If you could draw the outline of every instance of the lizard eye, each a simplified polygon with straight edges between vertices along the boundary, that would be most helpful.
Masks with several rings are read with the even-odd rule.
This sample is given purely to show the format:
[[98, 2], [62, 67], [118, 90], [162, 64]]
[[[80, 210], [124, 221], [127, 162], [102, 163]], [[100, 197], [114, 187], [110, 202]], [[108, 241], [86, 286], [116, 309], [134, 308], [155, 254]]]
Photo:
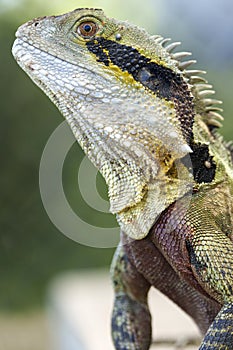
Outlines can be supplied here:
[[84, 38], [90, 39], [92, 37], [96, 34], [99, 28], [97, 24], [93, 22], [89, 21], [88, 22], [84, 22], [79, 25], [77, 29], [77, 33]]

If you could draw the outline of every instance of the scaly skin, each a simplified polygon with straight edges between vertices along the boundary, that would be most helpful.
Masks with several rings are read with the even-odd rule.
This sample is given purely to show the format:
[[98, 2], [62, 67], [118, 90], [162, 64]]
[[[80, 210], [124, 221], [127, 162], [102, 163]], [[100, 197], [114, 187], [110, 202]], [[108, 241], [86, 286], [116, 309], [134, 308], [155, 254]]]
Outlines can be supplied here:
[[221, 116], [220, 102], [206, 97], [213, 93], [209, 84], [199, 75], [202, 71], [188, 70], [193, 61], [181, 61], [188, 53], [172, 53], [177, 44], [169, 44], [159, 36], [150, 37], [145, 31], [127, 23], [107, 18], [101, 10], [91, 9], [79, 9], [62, 16], [46, 17], [32, 20], [19, 28], [12, 52], [19, 64], [39, 87], [46, 93], [62, 112], [83, 149], [103, 175], [108, 186], [111, 212], [116, 214], [122, 232], [121, 241], [112, 263], [112, 276], [115, 294], [112, 322], [113, 341], [117, 350], [148, 350], [151, 342], [151, 323], [147, 300], [148, 291], [152, 285], [168, 296], [195, 320], [204, 337], [200, 350], [233, 349], [233, 277], [232, 206], [231, 202], [233, 171], [231, 152], [217, 132]]

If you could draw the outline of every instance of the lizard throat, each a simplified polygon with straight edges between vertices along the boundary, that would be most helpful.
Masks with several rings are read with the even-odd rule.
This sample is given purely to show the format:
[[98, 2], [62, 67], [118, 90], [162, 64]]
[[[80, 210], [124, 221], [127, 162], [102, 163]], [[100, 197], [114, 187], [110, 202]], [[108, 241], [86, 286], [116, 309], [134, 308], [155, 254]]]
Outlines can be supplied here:
[[129, 73], [135, 81], [139, 82], [150, 91], [154, 93], [160, 98], [173, 102], [182, 131], [184, 137], [189, 144], [193, 137], [192, 128], [194, 120], [194, 109], [193, 98], [188, 85], [181, 75], [174, 72], [169, 68], [151, 61], [151, 59], [143, 55], [135, 48], [102, 38], [96, 38], [86, 44], [89, 51], [96, 56], [98, 62], [102, 63], [106, 66], [111, 67], [111, 65], [117, 66], [121, 71]]

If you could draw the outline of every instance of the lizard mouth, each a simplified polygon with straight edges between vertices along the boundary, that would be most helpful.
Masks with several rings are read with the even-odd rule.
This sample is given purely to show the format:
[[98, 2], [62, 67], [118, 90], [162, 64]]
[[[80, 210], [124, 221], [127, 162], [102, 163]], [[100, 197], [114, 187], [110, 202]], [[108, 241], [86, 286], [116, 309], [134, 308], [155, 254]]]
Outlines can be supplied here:
[[[21, 63], [24, 58], [25, 61], [25, 55], [30, 55], [32, 60], [37, 54], [39, 54], [43, 56], [47, 56], [65, 63], [68, 63], [74, 66], [76, 65], [72, 62], [70, 62], [66, 59], [64, 60], [54, 54], [50, 53], [35, 45], [26, 40], [19, 36], [17, 36], [18, 30], [16, 33], [16, 39], [13, 44], [12, 49], [12, 54], [19, 64]], [[33, 72], [33, 67], [28, 66]]]
[[[46, 50], [40, 47], [35, 44], [30, 42], [30, 39], [27, 41], [24, 35], [23, 37], [19, 29], [18, 29], [16, 33], [16, 38], [13, 44], [12, 49], [12, 53], [17, 62], [23, 69], [27, 68], [32, 72], [35, 70], [32, 65], [30, 64], [29, 55], [31, 56], [31, 64], [35, 57], [36, 55], [40, 55], [44, 57], [47, 57], [61, 63], [72, 65], [73, 69], [74, 70], [78, 68], [83, 69], [91, 74], [98, 75], [95, 70], [79, 62], [70, 61], [68, 57], [64, 58], [59, 57], [54, 53]], [[26, 61], [27, 65], [26, 64], [22, 61]], [[49, 46], [48, 49], [49, 51]]]
[[50, 57], [54, 57], [46, 52], [36, 47], [25, 40], [17, 36], [18, 31], [16, 34], [16, 39], [12, 47], [12, 53], [17, 62], [25, 71], [28, 74], [35, 84], [45, 92], [56, 106], [59, 106], [59, 100], [56, 95], [46, 82], [44, 82], [42, 78], [39, 78], [38, 72], [44, 73], [44, 78], [49, 74], [45, 71], [43, 71], [37, 63], [35, 58], [38, 54]]

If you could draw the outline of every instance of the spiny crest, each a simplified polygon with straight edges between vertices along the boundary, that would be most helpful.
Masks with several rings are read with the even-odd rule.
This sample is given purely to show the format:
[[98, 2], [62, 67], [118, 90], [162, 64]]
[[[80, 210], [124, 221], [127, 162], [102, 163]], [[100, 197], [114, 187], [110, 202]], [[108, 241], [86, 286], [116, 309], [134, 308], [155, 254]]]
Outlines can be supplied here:
[[200, 75], [206, 74], [207, 71], [191, 69], [187, 69], [191, 66], [196, 63], [196, 60], [191, 59], [183, 60], [192, 55], [190, 52], [173, 52], [182, 42], [177, 42], [169, 43], [171, 39], [158, 36], [153, 36], [153, 38], [157, 44], [160, 44], [165, 49], [172, 59], [176, 61], [178, 69], [182, 72], [187, 79], [189, 84], [192, 86], [192, 92], [196, 100], [196, 107], [197, 113], [201, 113], [203, 120], [210, 129], [217, 128], [222, 126], [221, 122], [224, 119], [222, 115], [223, 109], [218, 107], [218, 105], [222, 104], [222, 101], [208, 97], [215, 94], [215, 90], [212, 90], [212, 85], [208, 84], [208, 81]]
[[223, 143], [229, 152], [230, 154], [231, 161], [233, 162], [233, 141], [229, 141], [225, 142], [226, 141], [222, 140]]

